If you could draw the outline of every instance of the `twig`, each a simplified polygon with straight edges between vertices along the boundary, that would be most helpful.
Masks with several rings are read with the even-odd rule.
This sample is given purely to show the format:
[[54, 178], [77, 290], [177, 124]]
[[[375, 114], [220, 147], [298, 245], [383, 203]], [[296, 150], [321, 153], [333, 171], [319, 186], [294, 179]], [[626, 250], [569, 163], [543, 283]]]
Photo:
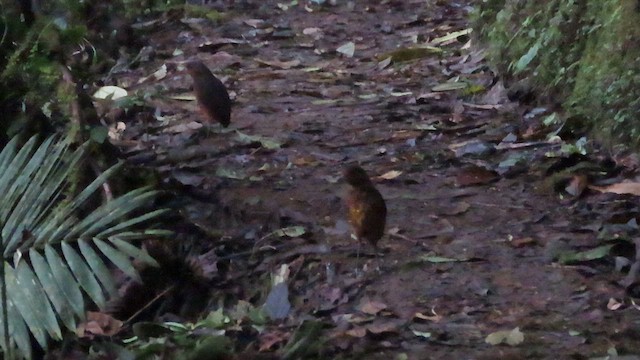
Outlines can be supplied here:
[[413, 239], [401, 234], [393, 232], [394, 233], [390, 232], [387, 234], [391, 237], [398, 238], [404, 240], [413, 244], [414, 245], [416, 245], [420, 242], [417, 240]]
[[477, 202], [472, 202], [469, 204], [474, 205], [487, 207], [506, 208], [513, 209], [526, 210], [527, 208], [528, 207], [517, 205], [508, 205], [496, 204]]
[[171, 286], [164, 290], [152, 299], [140, 309], [131, 316], [126, 320], [125, 319], [125, 323], [128, 323], [142, 312], [148, 308], [155, 302], [160, 298], [170, 291], [175, 287], [175, 285], [171, 285]]

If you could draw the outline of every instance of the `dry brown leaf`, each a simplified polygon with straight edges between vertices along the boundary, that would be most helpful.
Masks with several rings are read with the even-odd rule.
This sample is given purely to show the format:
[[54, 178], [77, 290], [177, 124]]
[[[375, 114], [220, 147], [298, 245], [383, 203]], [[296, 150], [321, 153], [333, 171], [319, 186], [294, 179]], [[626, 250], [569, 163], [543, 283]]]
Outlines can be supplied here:
[[620, 309], [623, 305], [624, 304], [618, 301], [618, 300], [614, 298], [610, 298], [607, 304], [607, 308], [610, 310], [614, 311]]
[[416, 138], [422, 135], [423, 131], [409, 130], [401, 130], [399, 131], [395, 131], [392, 135], [392, 139], [402, 140]]
[[362, 338], [366, 336], [367, 329], [364, 327], [356, 327], [354, 328], [349, 330], [345, 332], [347, 335], [358, 338]]
[[423, 320], [437, 322], [441, 320], [442, 318], [443, 317], [439, 315], [432, 311], [435, 314], [432, 316], [425, 315], [419, 312], [416, 312], [413, 317], [414, 319], [418, 319]]
[[364, 313], [372, 315], [375, 315], [381, 311], [387, 308], [387, 305], [381, 302], [375, 301], [370, 301], [367, 299], [363, 299], [363, 302], [359, 305], [358, 310]]
[[76, 330], [77, 337], [86, 338], [92, 338], [97, 335], [104, 336], [112, 336], [118, 333], [122, 327], [123, 322], [114, 318], [110, 315], [98, 312], [92, 312], [88, 311], [85, 322], [81, 323]]
[[189, 131], [194, 131], [203, 127], [202, 123], [197, 122], [193, 121], [192, 122], [179, 124], [174, 126], [168, 127], [164, 129], [163, 130], [164, 133], [183, 133]]
[[247, 25], [254, 28], [263, 28], [266, 22], [264, 20], [260, 19], [248, 19], [243, 22]]
[[394, 179], [398, 177], [403, 173], [402, 171], [392, 170], [391, 170], [377, 177], [378, 179], [382, 179], [389, 180]]
[[579, 197], [583, 193], [586, 188], [588, 184], [588, 180], [586, 175], [574, 175], [569, 184], [566, 186], [565, 191], [572, 196]]
[[403, 321], [399, 320], [387, 320], [385, 321], [380, 321], [373, 324], [367, 325], [367, 330], [373, 334], [392, 333], [399, 333], [399, 328], [403, 325]]
[[587, 187], [593, 190], [605, 193], [605, 192], [619, 194], [630, 194], [640, 196], [640, 183], [634, 182], [624, 182], [602, 187], [597, 186], [593, 185]]
[[524, 238], [519, 238], [513, 239], [510, 243], [513, 247], [518, 248], [524, 247], [526, 246], [535, 245], [537, 242], [534, 238], [530, 237], [522, 237]]
[[290, 332], [276, 331], [270, 331], [260, 335], [260, 343], [259, 350], [260, 352], [271, 351], [278, 344], [286, 342], [290, 336]]
[[285, 61], [273, 60], [269, 60], [255, 59], [255, 61], [261, 64], [282, 69], [290, 69], [299, 65], [300, 65], [300, 61], [298, 60]]
[[298, 166], [302, 166], [315, 165], [319, 162], [317, 160], [314, 156], [308, 155], [304, 155], [294, 158], [292, 161], [293, 164]]
[[486, 169], [482, 167], [476, 166], [470, 166], [459, 171], [456, 177], [455, 182], [456, 186], [460, 187], [485, 184], [495, 181], [498, 177], [498, 174], [494, 171]]
[[321, 39], [323, 36], [323, 34], [322, 29], [315, 27], [311, 27], [303, 29], [303, 34], [311, 37], [317, 40]]

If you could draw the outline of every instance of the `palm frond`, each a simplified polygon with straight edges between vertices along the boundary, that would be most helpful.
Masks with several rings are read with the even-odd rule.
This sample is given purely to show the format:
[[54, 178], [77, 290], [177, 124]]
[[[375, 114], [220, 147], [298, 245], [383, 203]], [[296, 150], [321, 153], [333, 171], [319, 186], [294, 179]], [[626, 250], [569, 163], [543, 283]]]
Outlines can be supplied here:
[[[23, 358], [31, 357], [31, 336], [41, 347], [46, 348], [48, 339], [62, 339], [63, 327], [74, 332], [78, 323], [85, 315], [85, 296], [101, 308], [105, 306], [107, 299], [117, 293], [110, 266], [114, 266], [135, 279], [140, 279], [133, 265], [133, 260], [153, 265], [158, 265], [146, 252], [130, 243], [134, 240], [169, 235], [167, 231], [138, 228], [146, 222], [157, 218], [167, 210], [144, 211], [159, 193], [148, 188], [136, 189], [108, 202], [85, 215], [81, 212], [87, 201], [103, 184], [121, 168], [121, 163], [107, 170], [73, 197], [67, 194], [72, 177], [80, 170], [88, 148], [86, 144], [72, 151], [66, 143], [52, 136], [39, 143], [35, 136], [19, 149], [17, 139], [13, 139], [0, 153], [0, 241], [4, 262], [4, 284], [7, 290], [7, 304], [0, 303], [0, 310], [7, 308], [7, 320], [0, 314], [0, 325], [7, 324], [11, 338], [11, 346], [16, 346]], [[0, 337], [4, 335], [4, 327], [0, 326]], [[5, 352], [6, 344], [1, 344]]]

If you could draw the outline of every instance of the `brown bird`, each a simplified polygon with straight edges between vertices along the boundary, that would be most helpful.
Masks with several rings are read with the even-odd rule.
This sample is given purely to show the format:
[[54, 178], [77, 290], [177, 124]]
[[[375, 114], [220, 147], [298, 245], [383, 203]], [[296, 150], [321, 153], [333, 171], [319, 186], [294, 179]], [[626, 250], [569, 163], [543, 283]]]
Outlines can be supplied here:
[[377, 244], [383, 235], [385, 229], [387, 210], [385, 202], [380, 192], [376, 189], [365, 171], [360, 166], [351, 166], [344, 171], [344, 177], [350, 188], [346, 199], [346, 203], [348, 210], [348, 218], [358, 241], [358, 250], [357, 255], [359, 259], [360, 245], [361, 241], [365, 240], [373, 246], [377, 253]]
[[193, 85], [196, 98], [200, 107], [204, 112], [207, 118], [207, 123], [211, 123], [215, 121], [219, 122], [223, 127], [227, 127], [230, 123], [231, 107], [231, 102], [226, 88], [220, 80], [216, 78], [202, 61], [198, 60], [189, 60], [185, 65], [187, 70], [193, 79]]

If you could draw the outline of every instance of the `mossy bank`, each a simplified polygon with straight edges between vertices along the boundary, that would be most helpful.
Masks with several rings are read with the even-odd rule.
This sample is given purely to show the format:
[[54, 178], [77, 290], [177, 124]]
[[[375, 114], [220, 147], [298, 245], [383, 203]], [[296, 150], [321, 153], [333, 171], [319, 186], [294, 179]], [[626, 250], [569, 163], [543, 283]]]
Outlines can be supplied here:
[[513, 0], [487, 0], [480, 2], [474, 16], [474, 30], [488, 50], [490, 61], [508, 82], [526, 79], [540, 96], [559, 101], [568, 116], [579, 118], [593, 129], [592, 136], [610, 146], [627, 143], [638, 150], [640, 146], [640, 2], [636, 0], [555, 0], [536, 2]]

